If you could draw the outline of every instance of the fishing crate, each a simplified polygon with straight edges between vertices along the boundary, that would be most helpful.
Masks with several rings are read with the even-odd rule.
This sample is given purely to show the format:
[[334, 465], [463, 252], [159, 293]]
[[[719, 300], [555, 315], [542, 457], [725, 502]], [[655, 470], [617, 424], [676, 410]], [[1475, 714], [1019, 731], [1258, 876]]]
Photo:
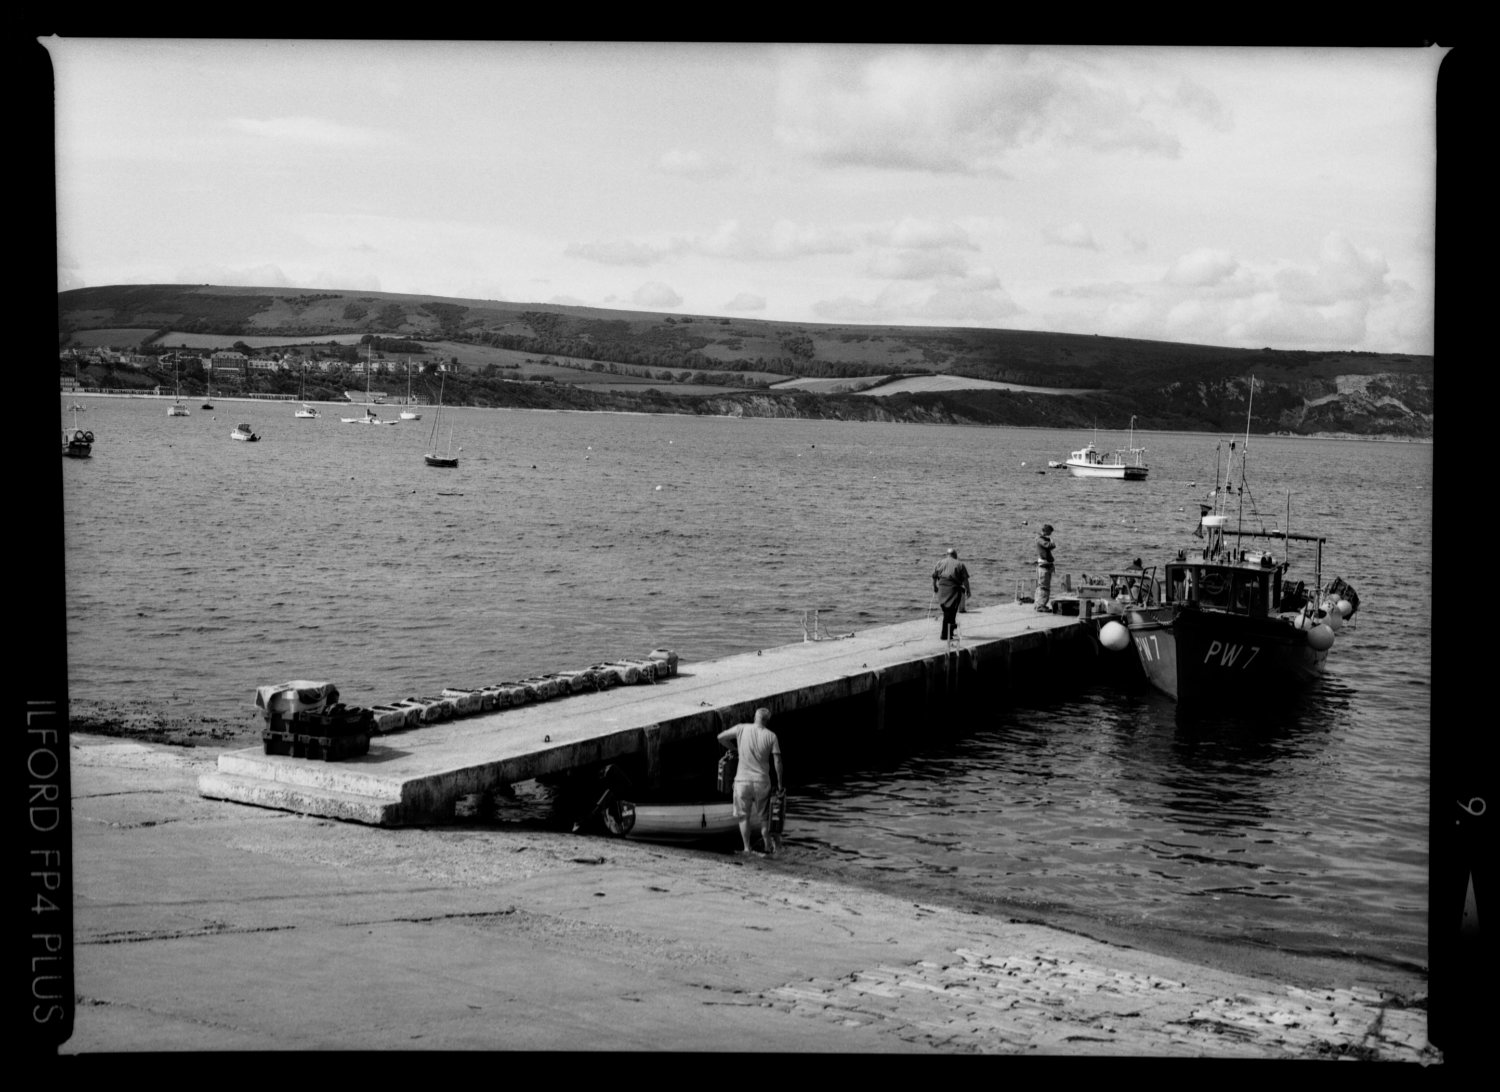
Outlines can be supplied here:
[[326, 761], [335, 761], [368, 753], [370, 740], [369, 733], [363, 732], [324, 736], [275, 731], [267, 729], [262, 732], [264, 753], [271, 755], [284, 755], [292, 757]]
[[336, 704], [321, 712], [298, 711], [292, 714], [290, 723], [299, 735], [322, 737], [364, 734], [367, 738], [374, 729], [374, 713], [372, 709]]

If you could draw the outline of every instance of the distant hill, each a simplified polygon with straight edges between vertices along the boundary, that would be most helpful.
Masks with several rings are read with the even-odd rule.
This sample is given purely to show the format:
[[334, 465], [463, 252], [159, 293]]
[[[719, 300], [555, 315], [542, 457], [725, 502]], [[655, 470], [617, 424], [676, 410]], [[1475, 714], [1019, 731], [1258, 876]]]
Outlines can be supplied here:
[[[575, 368], [594, 361], [628, 376], [651, 379], [685, 371], [716, 385], [738, 372], [750, 387], [780, 378], [839, 379], [936, 375], [1080, 392], [1066, 396], [995, 390], [872, 395], [743, 392], [704, 393], [691, 411], [1008, 424], [1123, 426], [1133, 413], [1140, 429], [1243, 429], [1249, 375], [1256, 378], [1254, 430], [1431, 438], [1433, 358], [1400, 354], [1228, 348], [1088, 335], [992, 329], [816, 324], [357, 291], [170, 285], [117, 285], [72, 290], [58, 294], [59, 342], [63, 349], [93, 329], [144, 346], [179, 343], [182, 335], [217, 335], [296, 344], [368, 334], [420, 343], [469, 345], [570, 360]], [[670, 407], [680, 413], [686, 394], [675, 393]], [[643, 409], [662, 408], [658, 397]]]

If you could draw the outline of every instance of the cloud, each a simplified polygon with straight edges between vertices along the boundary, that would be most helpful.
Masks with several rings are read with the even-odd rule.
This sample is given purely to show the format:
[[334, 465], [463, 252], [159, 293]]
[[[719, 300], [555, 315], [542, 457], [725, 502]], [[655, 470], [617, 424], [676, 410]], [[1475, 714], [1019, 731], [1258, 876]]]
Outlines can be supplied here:
[[626, 240], [616, 241], [569, 244], [564, 251], [566, 255], [608, 265], [622, 265], [644, 267], [658, 262], [682, 249], [682, 243], [654, 244]]
[[723, 305], [725, 310], [734, 311], [763, 311], [766, 307], [766, 301], [765, 297], [749, 293], [742, 292], [737, 294], [734, 298]]
[[673, 308], [679, 306], [683, 301], [682, 297], [669, 286], [661, 282], [653, 281], [641, 285], [633, 293], [631, 299], [635, 305], [648, 308]]
[[1138, 292], [1137, 288], [1124, 281], [1111, 282], [1056, 288], [1051, 291], [1051, 295], [1059, 298], [1089, 300], [1127, 299], [1136, 296]]
[[1385, 294], [1389, 289], [1386, 281], [1389, 271], [1388, 262], [1375, 250], [1359, 250], [1342, 234], [1332, 233], [1324, 238], [1317, 264], [1311, 269], [1289, 268], [1275, 274], [1275, 284], [1281, 297], [1290, 302], [1315, 306], [1356, 299], [1367, 299]]
[[1178, 118], [1212, 121], [1223, 116], [1211, 94], [1191, 84], [1180, 84], [1173, 95], [1143, 93], [1137, 86], [1143, 78], [1119, 60], [1109, 67], [1089, 55], [1069, 56], [1015, 47], [887, 47], [789, 48], [780, 54], [774, 135], [790, 151], [824, 163], [937, 172], [999, 172], [1008, 153], [1028, 143], [1041, 142], [1176, 157], [1181, 140], [1166, 125]]
[[1240, 268], [1238, 261], [1229, 253], [1208, 248], [1201, 248], [1177, 258], [1164, 277], [1167, 283], [1182, 287], [1206, 287], [1219, 284], [1231, 278]]
[[966, 255], [946, 250], [881, 250], [872, 255], [867, 267], [870, 276], [891, 279], [928, 279], [940, 276], [950, 276], [961, 277], [967, 273], [970, 262]]
[[281, 144], [293, 144], [319, 147], [364, 148], [392, 145], [393, 140], [375, 130], [312, 117], [285, 117], [266, 119], [242, 118], [229, 119], [229, 127], [245, 134]]
[[1078, 222], [1057, 225], [1049, 225], [1043, 228], [1043, 236], [1046, 241], [1053, 244], [1083, 249], [1100, 250], [1088, 226]]
[[664, 173], [684, 177], [713, 178], [726, 176], [734, 171], [734, 165], [726, 161], [694, 150], [678, 149], [670, 149], [659, 158], [656, 165], [658, 170]]
[[747, 227], [736, 220], [723, 221], [711, 235], [693, 241], [689, 247], [696, 253], [717, 257], [761, 260], [794, 258], [823, 254], [847, 254], [859, 249], [862, 239], [859, 229], [828, 228], [796, 223], [783, 218], [764, 228]]
[[887, 286], [872, 301], [845, 295], [815, 302], [811, 308], [819, 318], [828, 321], [863, 323], [948, 322], [964, 325], [996, 324], [1021, 312], [1021, 308], [1004, 292], [991, 270], [976, 270], [967, 277], [946, 278], [935, 285], [900, 283]]
[[[174, 283], [228, 285], [232, 286], [267, 287], [327, 286], [313, 284], [301, 278], [291, 279], [275, 264], [267, 263], [253, 267], [230, 268], [218, 265], [200, 265], [179, 269], [174, 278]], [[351, 283], [351, 278], [341, 278], [340, 287], [358, 288], [378, 290], [378, 283], [374, 286]]]

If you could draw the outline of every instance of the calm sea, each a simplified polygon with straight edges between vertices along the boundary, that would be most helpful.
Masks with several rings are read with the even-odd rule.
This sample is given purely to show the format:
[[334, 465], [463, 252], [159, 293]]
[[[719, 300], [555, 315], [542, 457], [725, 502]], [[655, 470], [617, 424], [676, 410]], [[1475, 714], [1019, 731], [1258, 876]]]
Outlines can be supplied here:
[[[97, 434], [92, 460], [64, 460], [70, 691], [75, 699], [147, 700], [248, 719], [256, 686], [292, 678], [331, 679], [357, 705], [671, 649], [692, 661], [801, 640], [802, 612], [816, 609], [834, 633], [920, 617], [930, 606], [929, 572], [944, 547], [955, 545], [970, 568], [977, 602], [1008, 600], [1030, 579], [1035, 529], [1053, 523], [1060, 573], [1080, 574], [1164, 557], [1191, 543], [1199, 499], [1214, 485], [1217, 436], [1136, 432], [1153, 470], [1145, 483], [1078, 480], [1045, 466], [1093, 437], [1049, 430], [493, 410], [449, 411], [462, 463], [456, 471], [425, 467], [428, 420], [383, 429], [342, 425], [335, 405], [318, 421], [294, 420], [292, 405], [234, 401], [169, 419], [162, 400], [91, 398], [77, 421]], [[1324, 576], [1343, 575], [1360, 591], [1360, 614], [1339, 634], [1324, 677], [1290, 711], [1184, 718], [1164, 697], [1094, 686], [974, 718], [894, 755], [850, 756], [846, 768], [809, 783], [787, 756], [795, 794], [787, 833], [799, 852], [823, 855], [831, 872], [982, 905], [1060, 908], [1110, 921], [1419, 968], [1426, 965], [1429, 754], [1432, 446], [1417, 444], [1251, 437], [1249, 493], [1268, 525], [1328, 536]], [[229, 440], [240, 419], [262, 434], [258, 445]], [[1124, 434], [1100, 432], [1099, 447], [1124, 446]]]

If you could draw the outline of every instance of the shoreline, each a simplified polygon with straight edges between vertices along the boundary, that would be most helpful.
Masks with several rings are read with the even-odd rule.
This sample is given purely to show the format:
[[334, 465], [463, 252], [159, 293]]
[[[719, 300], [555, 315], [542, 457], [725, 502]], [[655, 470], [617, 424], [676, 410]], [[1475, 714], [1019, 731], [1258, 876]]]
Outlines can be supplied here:
[[[66, 1052], [279, 1047], [738, 1050], [745, 1034], [772, 1050], [1052, 1053], [1440, 1060], [1426, 1041], [1426, 974], [1347, 958], [1302, 954], [1016, 907], [959, 905], [939, 894], [843, 873], [795, 844], [771, 860], [476, 822], [390, 831], [212, 800], [196, 792], [196, 777], [224, 751], [258, 743], [258, 721], [152, 716], [116, 702], [118, 708], [83, 710], [72, 729], [77, 1018]], [[545, 979], [547, 997], [567, 998], [538, 1012], [497, 999]], [[368, 1024], [369, 988], [404, 999], [390, 1021]], [[307, 959], [325, 973], [296, 994], [283, 980]], [[579, 1039], [579, 1009], [597, 1013], [608, 1033]], [[454, 1031], [451, 994], [478, 990], [456, 1013], [465, 1030]], [[342, 950], [336, 971], [323, 948]], [[493, 1018], [468, 1024], [474, 1010]]]
[[[735, 419], [800, 420], [860, 424], [881, 422], [820, 417], [775, 417], [761, 418], [730, 414], [702, 414], [610, 409], [589, 410], [572, 407], [488, 406], [449, 406], [455, 409], [490, 411], [523, 411], [569, 413], [604, 413], [633, 416], [654, 417], [672, 416]], [[1250, 436], [1278, 439], [1433, 444], [1434, 437], [1409, 437], [1396, 434], [1310, 433], [1305, 434], [1282, 432], [1259, 433], [1251, 432]], [[302, 403], [336, 406], [377, 405], [392, 408], [408, 408], [406, 403], [352, 403], [338, 400], [300, 399], [289, 395], [255, 398], [239, 396], [215, 396], [219, 401], [264, 402], [271, 404]], [[901, 422], [887, 422], [937, 427], [1008, 428], [1028, 430], [1069, 431], [1066, 427], [1051, 425], [994, 425], [959, 422], [948, 423], [920, 421]], [[62, 396], [138, 399], [168, 399], [174, 396], [148, 393], [129, 394], [77, 391], [61, 391]], [[1139, 429], [1142, 434], [1200, 436], [1219, 436], [1219, 432], [1199, 432], [1170, 429]], [[429, 406], [425, 403], [414, 403], [419, 407]], [[721, 397], [706, 393], [703, 397]]]
[[[746, 868], [786, 899], [819, 892], [816, 904], [841, 919], [872, 915], [902, 918], [893, 935], [920, 939], [928, 923], [940, 919], [964, 941], [946, 952], [995, 950], [996, 936], [1018, 933], [1029, 938], [1021, 951], [1043, 946], [1088, 955], [1088, 966], [1123, 964], [1194, 990], [1198, 982], [1231, 977], [1239, 986], [1217, 992], [1276, 999], [1312, 991], [1338, 1000], [1341, 1021], [1403, 1015], [1423, 1028], [1422, 1044], [1398, 1046], [1362, 1033], [1353, 1044], [1321, 1025], [1318, 1039], [1291, 1048], [1281, 1025], [1231, 1032], [1219, 1029], [1189, 1053], [1214, 1056], [1219, 1046], [1234, 1056], [1355, 1056], [1434, 1061], [1425, 1041], [1427, 971], [1339, 954], [1302, 953], [1096, 918], [1062, 909], [973, 903], [928, 885], [842, 869], [794, 843], [774, 859], [746, 859], [713, 850], [684, 850], [474, 819], [428, 828], [382, 829], [200, 798], [195, 778], [225, 751], [259, 744], [261, 718], [237, 720], [154, 711], [137, 702], [77, 702], [71, 716], [74, 793], [75, 895], [80, 1023], [88, 1033], [74, 1036], [81, 1050], [185, 1049], [169, 1031], [159, 1040], [126, 1047], [109, 1028], [91, 1028], [97, 1017], [118, 1017], [103, 999], [137, 990], [132, 971], [91, 966], [120, 928], [110, 907], [130, 906], [143, 920], [128, 929], [165, 941], [179, 934], [162, 923], [198, 911], [184, 886], [233, 901], [244, 879], [229, 858], [184, 881], [184, 868], [210, 850], [197, 844], [193, 829], [240, 850], [248, 840], [263, 844], [257, 855], [285, 859], [308, 854], [341, 871], [346, 855], [370, 875], [356, 887], [371, 890], [426, 860], [418, 918], [446, 919], [450, 896], [477, 883], [495, 900], [512, 900], [536, 916], [574, 913], [583, 906], [572, 886], [605, 874], [626, 887], [679, 891], [677, 880], [691, 880], [690, 906]], [[557, 888], [528, 880], [525, 901], [511, 890], [507, 861], [550, 862], [544, 870], [571, 873]], [[1144, 1027], [1103, 1053], [1179, 1053], [1185, 1044]], [[993, 1029], [973, 1028], [947, 1045], [922, 1041], [923, 1049], [988, 1050]], [[916, 1050], [908, 1030], [871, 1044], [835, 1047], [850, 1050]], [[814, 1014], [856, 1003], [844, 985], [830, 979], [818, 989], [841, 1000], [819, 1002]], [[655, 929], [672, 936], [683, 904], [674, 897], [671, 911], [652, 915]], [[89, 893], [101, 867], [123, 886], [106, 899]], [[1065, 976], [1047, 988], [1070, 1004], [1078, 1000], [1079, 980]], [[987, 973], [961, 962], [944, 965], [972, 988]], [[713, 929], [692, 927], [683, 941], [711, 945]], [[795, 936], [795, 945], [825, 946], [816, 930]], [[777, 1049], [813, 1050], [794, 1035]], [[168, 829], [178, 838], [167, 847], [154, 832]], [[318, 914], [298, 928], [328, 927]], [[305, 1046], [353, 1046], [335, 1038]], [[176, 898], [156, 898], [162, 879]], [[144, 954], [150, 945], [123, 945]]]

